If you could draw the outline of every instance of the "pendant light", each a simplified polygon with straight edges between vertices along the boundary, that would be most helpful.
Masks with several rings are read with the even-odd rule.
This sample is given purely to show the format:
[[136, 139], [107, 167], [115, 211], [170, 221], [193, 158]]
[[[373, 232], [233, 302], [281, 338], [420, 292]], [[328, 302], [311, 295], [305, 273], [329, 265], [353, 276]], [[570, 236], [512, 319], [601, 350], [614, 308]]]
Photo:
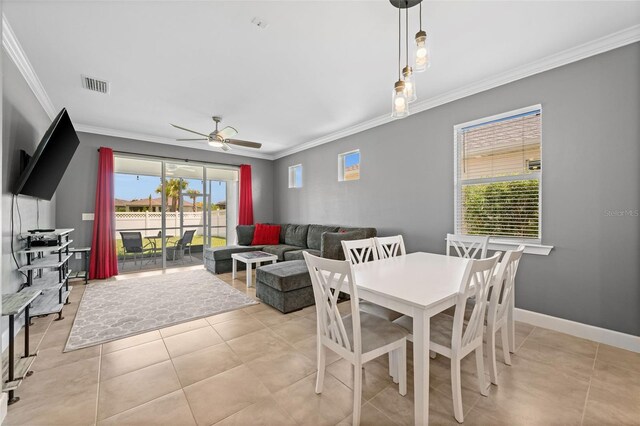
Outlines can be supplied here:
[[400, 72], [401, 66], [401, 9], [398, 8], [399, 15], [398, 16], [398, 47], [399, 45], [398, 54], [398, 80], [394, 85], [394, 90], [392, 94], [392, 112], [391, 116], [396, 119], [403, 118], [409, 115], [409, 106], [405, 90], [406, 88]]
[[419, 11], [420, 15], [419, 17], [420, 27], [418, 32], [415, 37], [416, 46], [415, 59], [415, 72], [422, 72], [431, 66], [430, 58], [430, 54], [429, 47], [427, 43], [427, 33], [422, 30], [422, 2], [419, 5]]
[[408, 6], [405, 10], [406, 21], [405, 22], [405, 45], [406, 49], [405, 52], [406, 64], [402, 71], [404, 79], [405, 87], [405, 96], [408, 103], [412, 103], [417, 99], [417, 95], [415, 81], [412, 68], [409, 65], [408, 58], [409, 54], [408, 45], [408, 13], [409, 9]]

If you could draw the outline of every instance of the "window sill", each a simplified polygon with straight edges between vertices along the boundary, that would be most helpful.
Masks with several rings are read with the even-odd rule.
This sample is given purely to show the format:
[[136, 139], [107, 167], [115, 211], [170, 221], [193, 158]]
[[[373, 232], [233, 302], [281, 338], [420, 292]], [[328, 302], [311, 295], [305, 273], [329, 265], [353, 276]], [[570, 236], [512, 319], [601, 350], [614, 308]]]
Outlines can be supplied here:
[[545, 245], [527, 242], [520, 242], [508, 240], [496, 240], [492, 238], [489, 242], [488, 247], [489, 250], [496, 250], [503, 251], [516, 249], [520, 245], [524, 245], [525, 247], [524, 253], [529, 254], [540, 255], [547, 256], [554, 247], [555, 246]]

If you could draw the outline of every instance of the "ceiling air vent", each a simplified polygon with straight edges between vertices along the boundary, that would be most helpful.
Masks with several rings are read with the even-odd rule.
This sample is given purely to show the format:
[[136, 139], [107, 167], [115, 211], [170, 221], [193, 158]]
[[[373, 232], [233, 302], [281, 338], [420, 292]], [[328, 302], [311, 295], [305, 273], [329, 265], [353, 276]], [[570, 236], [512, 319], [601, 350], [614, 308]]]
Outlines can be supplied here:
[[83, 88], [93, 91], [105, 94], [109, 94], [110, 86], [109, 82], [95, 78], [82, 75], [82, 82]]

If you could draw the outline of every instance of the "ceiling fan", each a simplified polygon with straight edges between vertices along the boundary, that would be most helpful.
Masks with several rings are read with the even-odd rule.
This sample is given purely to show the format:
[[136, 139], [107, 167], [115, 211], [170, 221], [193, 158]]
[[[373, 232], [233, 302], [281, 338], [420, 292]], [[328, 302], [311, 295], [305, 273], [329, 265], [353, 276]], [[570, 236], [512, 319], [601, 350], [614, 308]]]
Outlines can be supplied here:
[[218, 131], [218, 125], [221, 121], [221, 117], [217, 116], [213, 116], [212, 118], [215, 123], [215, 130], [209, 134], [205, 134], [173, 124], [171, 124], [173, 127], [202, 136], [202, 138], [180, 139], [175, 139], [178, 141], [207, 141], [210, 146], [214, 147], [221, 148], [225, 151], [229, 151], [231, 149], [230, 145], [235, 145], [250, 148], [260, 149], [262, 145], [261, 143], [247, 141], [235, 139], [230, 139], [238, 133], [238, 132], [235, 128], [228, 126]]

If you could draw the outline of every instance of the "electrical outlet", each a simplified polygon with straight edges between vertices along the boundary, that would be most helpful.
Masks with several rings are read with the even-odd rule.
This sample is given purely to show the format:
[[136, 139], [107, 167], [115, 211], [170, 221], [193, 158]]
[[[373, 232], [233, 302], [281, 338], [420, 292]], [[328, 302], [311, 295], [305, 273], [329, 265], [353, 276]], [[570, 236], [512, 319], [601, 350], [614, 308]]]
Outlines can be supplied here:
[[80, 252], [76, 253], [75, 254], [75, 259], [81, 260], [82, 258], [82, 253], [78, 253]]

